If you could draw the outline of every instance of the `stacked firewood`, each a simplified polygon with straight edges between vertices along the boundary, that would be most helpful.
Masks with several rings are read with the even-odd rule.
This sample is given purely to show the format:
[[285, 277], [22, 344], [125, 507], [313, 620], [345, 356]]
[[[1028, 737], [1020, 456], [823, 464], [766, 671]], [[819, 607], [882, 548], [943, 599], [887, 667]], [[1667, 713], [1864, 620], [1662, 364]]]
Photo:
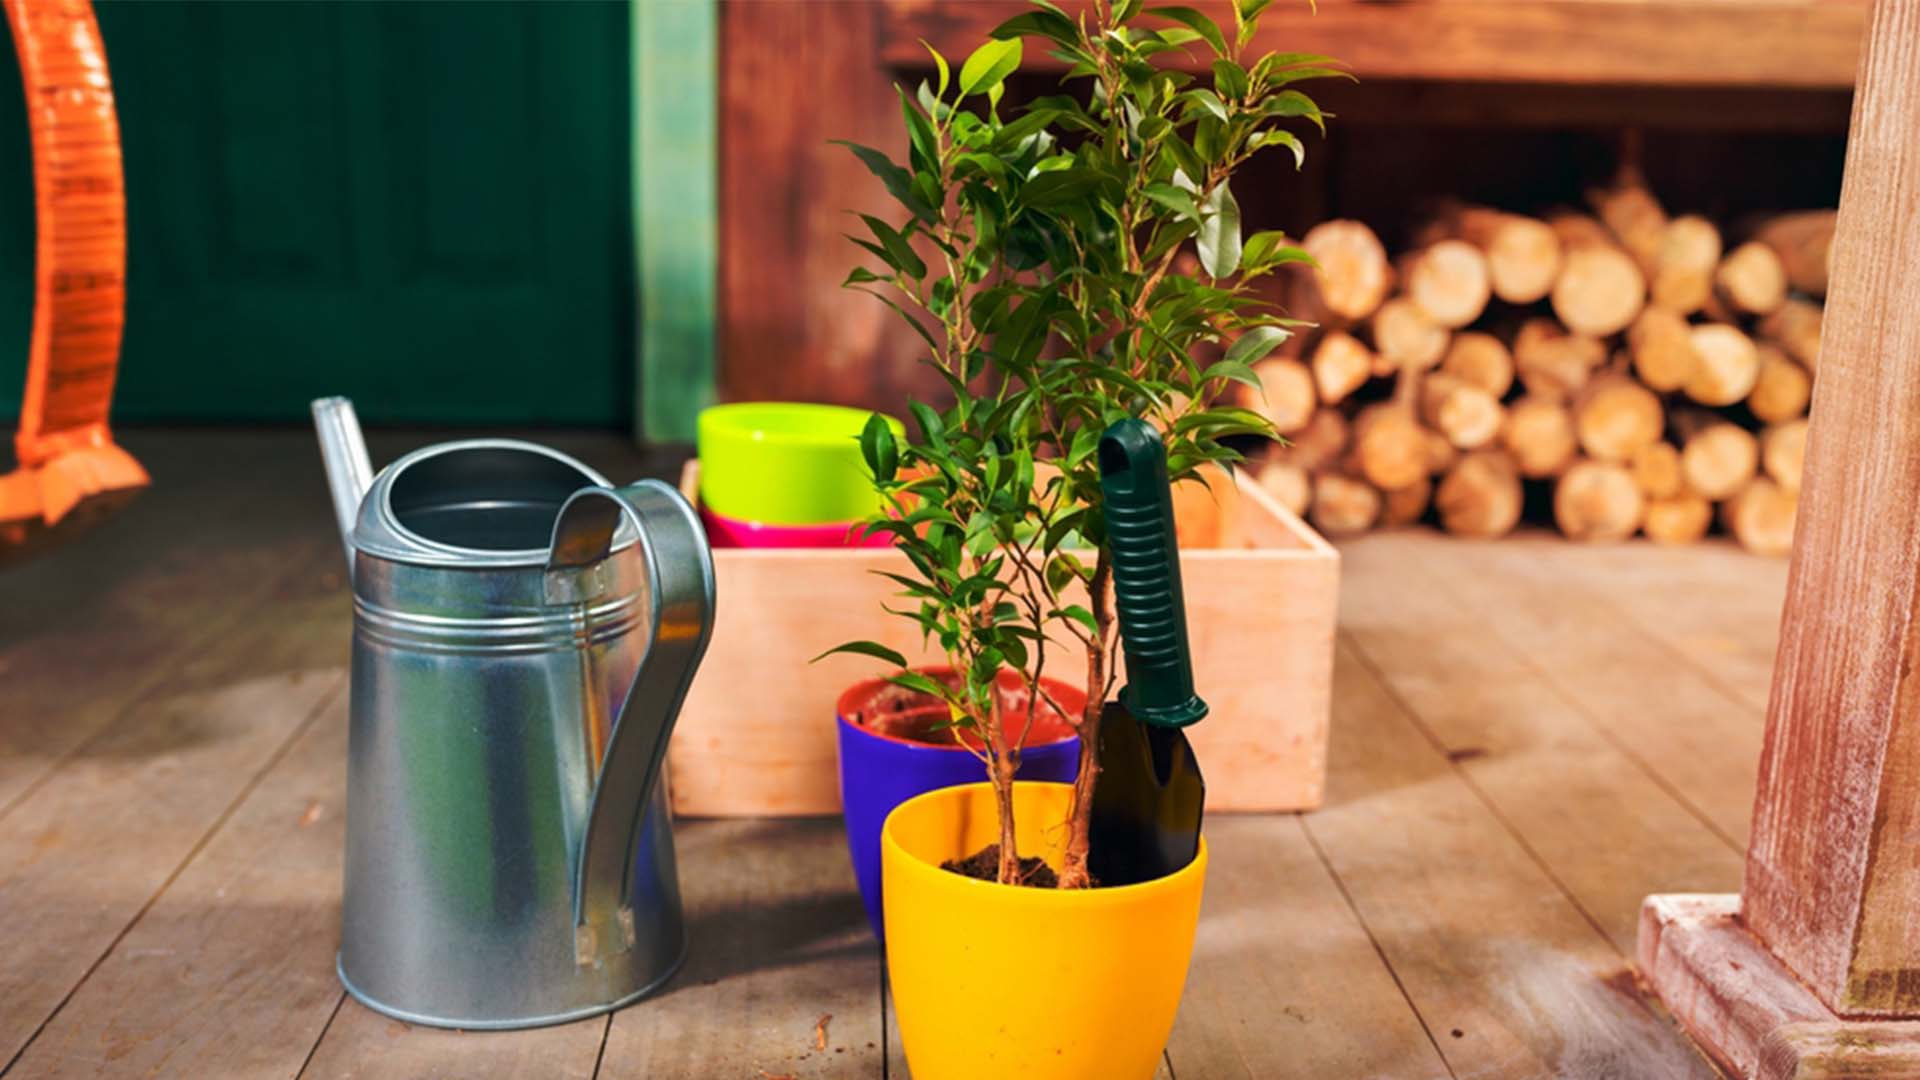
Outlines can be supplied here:
[[1568, 210], [1536, 218], [1466, 204], [1443, 207], [1416, 236], [1416, 249], [1393, 261], [1367, 225], [1342, 219], [1316, 226], [1301, 241], [1320, 266], [1281, 283], [1285, 308], [1318, 326], [1257, 367], [1264, 387], [1246, 396], [1291, 441], [1256, 464], [1263, 487], [1331, 536], [1434, 519], [1448, 532], [1471, 537], [1502, 536], [1520, 523], [1531, 485], [1543, 510], [1570, 539], [1613, 540], [1641, 533], [1660, 543], [1687, 543], [1705, 536], [1716, 518], [1750, 551], [1783, 554], [1791, 543], [1834, 221], [1832, 210], [1770, 216], [1728, 233], [1699, 215], [1670, 216], [1641, 183], [1628, 176], [1587, 195], [1591, 213]]

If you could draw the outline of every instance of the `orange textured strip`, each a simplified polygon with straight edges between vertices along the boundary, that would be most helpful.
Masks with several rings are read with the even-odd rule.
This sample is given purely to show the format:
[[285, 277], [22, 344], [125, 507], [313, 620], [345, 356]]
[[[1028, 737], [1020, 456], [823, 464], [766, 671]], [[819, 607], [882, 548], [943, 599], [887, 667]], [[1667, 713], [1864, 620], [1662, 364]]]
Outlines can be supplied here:
[[32, 138], [37, 213], [36, 304], [17, 449], [21, 467], [31, 469], [68, 450], [111, 444], [106, 425], [124, 323], [126, 239], [124, 185], [118, 127], [104, 49], [91, 6], [86, 0], [3, 0], [22, 70]]

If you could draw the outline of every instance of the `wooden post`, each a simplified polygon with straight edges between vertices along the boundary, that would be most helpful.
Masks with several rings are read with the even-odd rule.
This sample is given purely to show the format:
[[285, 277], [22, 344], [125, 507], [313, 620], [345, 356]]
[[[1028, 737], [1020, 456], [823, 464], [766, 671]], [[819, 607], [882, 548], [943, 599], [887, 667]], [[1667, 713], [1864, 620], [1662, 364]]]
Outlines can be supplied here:
[[1920, 153], [1912, 140], [1920, 121], [1920, 3], [1884, 0], [1874, 16], [1852, 125], [1822, 350], [1826, 358], [1803, 468], [1801, 518], [1774, 680], [1745, 887], [1748, 924], [1838, 1013], [1920, 1015], [1920, 866], [1913, 857], [1920, 834], [1920, 700], [1906, 680], [1920, 642], [1915, 606], [1920, 600], [1920, 276]]
[[1920, 157], [1911, 137], [1920, 124], [1920, 2], [1883, 0], [1875, 8], [1857, 86], [1817, 388], [1804, 463], [1799, 521], [1769, 712], [1743, 897], [1651, 897], [1643, 911], [1639, 965], [1675, 1015], [1715, 1058], [1743, 1075], [1779, 1077], [1920, 1076], [1920, 749], [1920, 695], [1908, 678], [1920, 649], [1920, 292]]

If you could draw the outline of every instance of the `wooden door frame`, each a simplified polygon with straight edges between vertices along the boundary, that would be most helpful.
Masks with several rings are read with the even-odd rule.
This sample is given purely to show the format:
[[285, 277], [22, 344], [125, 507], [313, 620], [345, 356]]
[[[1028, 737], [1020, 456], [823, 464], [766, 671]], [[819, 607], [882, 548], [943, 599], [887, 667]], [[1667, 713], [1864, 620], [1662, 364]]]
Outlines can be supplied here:
[[636, 441], [649, 445], [692, 442], [695, 415], [715, 397], [716, 286], [719, 245], [718, 208], [719, 0], [630, 0], [634, 249], [637, 287], [636, 374], [632, 414]]

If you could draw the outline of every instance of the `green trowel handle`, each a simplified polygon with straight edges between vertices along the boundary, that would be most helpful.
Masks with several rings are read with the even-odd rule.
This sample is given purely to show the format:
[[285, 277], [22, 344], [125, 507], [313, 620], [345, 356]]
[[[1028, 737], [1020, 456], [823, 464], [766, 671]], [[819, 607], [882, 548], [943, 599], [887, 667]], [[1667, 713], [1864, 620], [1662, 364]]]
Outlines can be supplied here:
[[1114, 589], [1128, 678], [1120, 703], [1140, 721], [1167, 727], [1183, 727], [1204, 718], [1208, 706], [1195, 694], [1188, 640], [1165, 450], [1160, 434], [1142, 419], [1123, 419], [1104, 431], [1098, 449], [1108, 538], [1112, 553]]

